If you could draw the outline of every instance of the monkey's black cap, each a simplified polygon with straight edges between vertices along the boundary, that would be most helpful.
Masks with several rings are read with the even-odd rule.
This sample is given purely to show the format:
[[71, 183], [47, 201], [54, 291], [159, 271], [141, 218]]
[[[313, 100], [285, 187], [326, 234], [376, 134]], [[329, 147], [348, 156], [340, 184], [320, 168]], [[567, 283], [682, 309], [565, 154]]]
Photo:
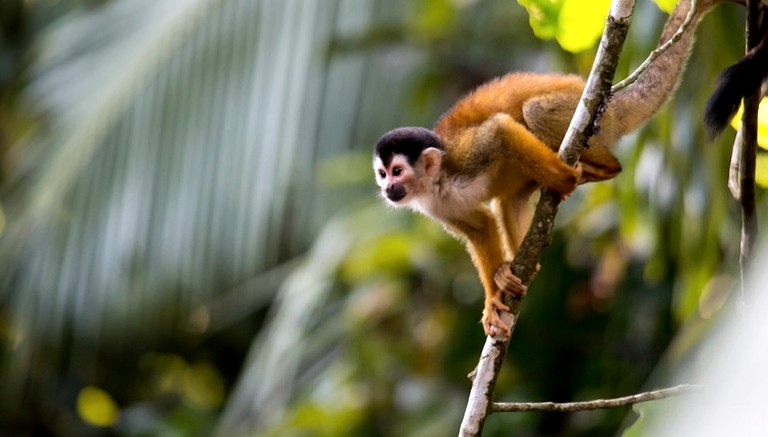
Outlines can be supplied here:
[[428, 129], [417, 127], [405, 127], [392, 130], [383, 135], [376, 144], [374, 156], [378, 156], [384, 165], [388, 166], [395, 155], [404, 155], [413, 167], [424, 149], [432, 147], [443, 150], [443, 146], [440, 140], [434, 132]]

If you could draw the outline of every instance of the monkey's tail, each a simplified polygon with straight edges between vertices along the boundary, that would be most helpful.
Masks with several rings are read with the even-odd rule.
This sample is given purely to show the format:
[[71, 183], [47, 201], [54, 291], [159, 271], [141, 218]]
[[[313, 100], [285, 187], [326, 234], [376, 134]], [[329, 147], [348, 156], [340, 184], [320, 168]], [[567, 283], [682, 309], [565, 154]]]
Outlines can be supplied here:
[[726, 69], [719, 75], [717, 87], [710, 97], [705, 110], [705, 120], [710, 138], [714, 138], [721, 133], [737, 111], [740, 103], [744, 96], [754, 92], [759, 88], [768, 75], [768, 32], [764, 32], [762, 40], [739, 61]]

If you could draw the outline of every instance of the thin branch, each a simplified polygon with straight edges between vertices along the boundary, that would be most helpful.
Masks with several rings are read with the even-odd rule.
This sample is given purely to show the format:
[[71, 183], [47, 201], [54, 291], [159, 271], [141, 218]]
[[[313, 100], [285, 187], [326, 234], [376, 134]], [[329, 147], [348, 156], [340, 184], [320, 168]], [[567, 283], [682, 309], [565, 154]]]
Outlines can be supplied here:
[[691, 5], [688, 13], [684, 21], [672, 37], [662, 45], [653, 50], [641, 65], [640, 65], [626, 78], [613, 86], [611, 92], [615, 93], [633, 84], [644, 71], [661, 55], [680, 39], [694, 19], [697, 0], [691, 0]]
[[601, 399], [589, 401], [562, 403], [545, 402], [537, 403], [520, 402], [516, 403], [492, 403], [492, 412], [568, 412], [615, 408], [666, 398], [695, 390], [700, 389], [701, 385], [692, 385], [684, 384], [668, 388], [661, 389], [613, 399]]
[[[594, 125], [598, 117], [599, 110], [609, 92], [619, 57], [631, 21], [635, 0], [613, 0], [597, 55], [580, 101], [560, 149], [559, 157], [572, 166], [576, 163], [589, 136], [595, 132]], [[481, 434], [486, 419], [491, 410], [492, 397], [496, 381], [507, 347], [509, 338], [488, 336], [486, 340], [478, 365], [475, 372], [469, 398], [460, 430], [459, 436], [477, 436]], [[555, 218], [560, 200], [560, 194], [545, 189], [542, 194], [529, 230], [524, 239], [512, 265], [512, 271], [525, 284], [529, 284], [534, 275], [540, 253], [550, 243]], [[516, 299], [508, 303], [510, 307], [510, 314], [502, 313], [502, 320], [510, 325], [510, 335], [514, 330], [523, 301]]]

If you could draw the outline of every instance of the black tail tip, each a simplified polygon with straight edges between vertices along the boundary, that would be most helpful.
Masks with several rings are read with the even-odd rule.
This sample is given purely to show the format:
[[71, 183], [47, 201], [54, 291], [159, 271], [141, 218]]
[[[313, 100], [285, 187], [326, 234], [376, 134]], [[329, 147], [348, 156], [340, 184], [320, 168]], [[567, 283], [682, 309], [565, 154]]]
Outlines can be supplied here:
[[708, 139], [711, 141], [718, 137], [727, 126], [732, 118], [738, 110], [738, 106], [730, 107], [719, 106], [711, 99], [705, 110], [704, 119], [706, 126]]

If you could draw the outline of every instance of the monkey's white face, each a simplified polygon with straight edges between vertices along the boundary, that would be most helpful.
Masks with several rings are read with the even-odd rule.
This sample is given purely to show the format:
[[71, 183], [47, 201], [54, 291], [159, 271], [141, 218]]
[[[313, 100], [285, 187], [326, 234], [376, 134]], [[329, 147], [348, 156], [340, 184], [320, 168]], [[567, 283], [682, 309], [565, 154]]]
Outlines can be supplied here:
[[388, 166], [385, 166], [380, 157], [375, 157], [373, 165], [377, 183], [381, 190], [381, 195], [391, 204], [395, 206], [403, 206], [407, 205], [417, 191], [418, 181], [421, 176], [418, 171], [411, 166], [405, 156], [401, 155], [394, 155]]

